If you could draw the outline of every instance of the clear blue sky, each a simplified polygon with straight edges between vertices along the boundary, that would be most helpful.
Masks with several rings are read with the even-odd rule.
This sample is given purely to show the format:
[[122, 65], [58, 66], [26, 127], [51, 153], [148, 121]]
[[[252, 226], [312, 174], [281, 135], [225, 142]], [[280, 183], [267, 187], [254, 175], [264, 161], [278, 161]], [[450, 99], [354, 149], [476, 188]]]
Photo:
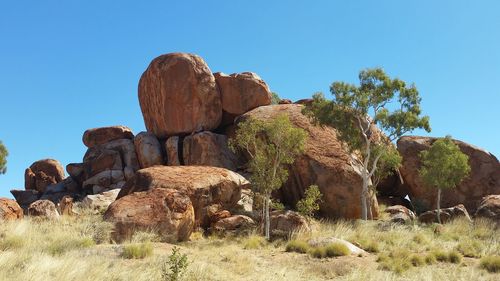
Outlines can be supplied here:
[[356, 82], [358, 73], [361, 68], [381, 66], [391, 75], [416, 84], [423, 99], [422, 108], [431, 118], [432, 136], [449, 135], [476, 145], [500, 156], [500, 1], [421, 1], [163, 1], [18, 1], [0, 1], [0, 101], [1, 107], [0, 138], [10, 151], [7, 174], [0, 176], [0, 196], [10, 196], [9, 189], [24, 187], [24, 169], [40, 158], [56, 158], [64, 164], [81, 161], [85, 150], [81, 137], [86, 128], [122, 124], [131, 127], [135, 133], [145, 130], [137, 98], [137, 85], [140, 76], [152, 59], [160, 54], [172, 52], [191, 52], [202, 56], [213, 71], [233, 72], [254, 71], [267, 81], [273, 91], [292, 100], [309, 97], [316, 91], [328, 92], [330, 83], [338, 80]]

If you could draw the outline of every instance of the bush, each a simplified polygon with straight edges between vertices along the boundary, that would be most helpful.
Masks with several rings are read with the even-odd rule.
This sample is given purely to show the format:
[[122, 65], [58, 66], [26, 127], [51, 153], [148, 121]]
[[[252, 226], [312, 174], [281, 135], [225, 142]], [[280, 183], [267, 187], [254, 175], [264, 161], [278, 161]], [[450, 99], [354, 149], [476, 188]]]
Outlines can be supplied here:
[[173, 247], [171, 255], [168, 258], [163, 264], [162, 271], [162, 279], [166, 281], [177, 281], [181, 279], [185, 272], [188, 266], [188, 260], [186, 254], [180, 254], [178, 247]]
[[292, 252], [303, 253], [307, 253], [309, 249], [309, 244], [308, 246], [307, 242], [299, 240], [293, 240], [289, 242], [288, 242], [286, 246], [286, 252]]
[[489, 256], [483, 257], [480, 261], [480, 267], [483, 269], [487, 270], [488, 272], [495, 273], [500, 272], [500, 256], [495, 256]]
[[334, 257], [341, 256], [345, 256], [350, 254], [350, 251], [348, 247], [344, 244], [336, 242], [337, 243], [332, 243], [328, 245], [325, 248], [327, 258], [328, 257]]
[[124, 246], [123, 248], [122, 257], [126, 258], [127, 259], [141, 259], [147, 257], [152, 256], [153, 252], [153, 248], [151, 243], [147, 242], [145, 243], [129, 244]]
[[306, 190], [304, 194], [304, 198], [297, 202], [296, 209], [297, 207], [298, 212], [305, 216], [310, 217], [316, 212], [320, 209], [319, 203], [320, 204], [322, 200], [322, 198], [321, 200], [322, 194], [317, 185], [310, 185]]

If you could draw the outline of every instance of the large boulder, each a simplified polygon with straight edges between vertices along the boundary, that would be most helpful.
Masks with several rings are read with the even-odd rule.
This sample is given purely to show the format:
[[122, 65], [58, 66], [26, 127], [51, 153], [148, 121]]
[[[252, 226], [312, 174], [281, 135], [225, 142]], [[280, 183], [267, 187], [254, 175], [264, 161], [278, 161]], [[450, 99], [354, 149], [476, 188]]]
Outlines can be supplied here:
[[90, 148], [99, 145], [115, 140], [120, 139], [132, 139], [134, 136], [130, 128], [123, 126], [111, 126], [109, 127], [105, 127], [89, 129], [85, 131], [82, 138], [83, 142], [86, 146]]
[[107, 221], [113, 222], [115, 226], [113, 234], [114, 240], [120, 242], [131, 237], [135, 231], [153, 231], [160, 235], [165, 242], [175, 242], [188, 240], [192, 232], [194, 224], [194, 212], [192, 204], [188, 196], [182, 192], [171, 189], [162, 188], [147, 191], [134, 193], [121, 198], [111, 204], [105, 213], [103, 218]]
[[196, 226], [209, 227], [210, 221], [207, 212], [207, 207], [214, 204], [218, 204], [224, 209], [231, 210], [237, 207], [237, 204], [241, 197], [241, 189], [248, 186], [249, 182], [239, 174], [223, 168], [204, 166], [155, 166], [149, 168], [138, 170], [133, 180], [129, 181], [123, 189], [119, 192], [118, 198], [136, 192], [159, 188], [164, 188], [177, 190], [185, 192], [191, 199], [195, 212]]
[[35, 217], [39, 217], [47, 219], [57, 219], [59, 218], [59, 214], [55, 205], [52, 201], [48, 200], [38, 200], [29, 205], [28, 212], [29, 216]]
[[27, 210], [30, 204], [38, 200], [42, 195], [42, 193], [37, 191], [38, 190], [24, 190], [14, 189], [10, 191], [11, 193], [14, 197], [17, 202], [22, 208]]
[[154, 134], [147, 132], [142, 132], [135, 136], [134, 141], [135, 148], [137, 155], [138, 160], [141, 168], [147, 168], [156, 165], [163, 165], [163, 160], [162, 151], [160, 143]]
[[389, 214], [390, 220], [391, 222], [404, 224], [412, 221], [416, 219], [416, 216], [413, 211], [410, 210], [404, 206], [400, 205], [393, 205], [395, 206], [386, 207], [385, 212]]
[[[281, 114], [286, 114], [294, 125], [305, 130], [309, 136], [306, 142], [304, 154], [298, 157], [289, 169], [289, 179], [276, 194], [280, 201], [290, 206], [294, 206], [303, 196], [306, 189], [311, 185], [318, 185], [323, 196], [323, 201], [320, 206], [320, 210], [323, 216], [330, 218], [356, 219], [361, 217], [361, 209], [360, 202], [362, 186], [361, 167], [357, 164], [351, 162], [349, 152], [343, 148], [334, 129], [326, 127], [314, 126], [308, 118], [301, 113], [303, 106], [295, 104], [284, 104], [280, 105], [261, 106], [241, 116], [241, 120], [248, 118], [255, 118], [261, 120], [271, 120]], [[371, 201], [373, 217], [378, 217], [378, 204], [374, 195]]]
[[271, 104], [271, 92], [268, 86], [257, 74], [250, 72], [236, 73], [229, 75], [220, 72], [214, 74], [218, 86], [221, 94], [223, 114], [223, 119], [225, 123], [232, 124], [235, 117], [245, 113], [257, 107]]
[[270, 213], [270, 228], [271, 236], [278, 237], [288, 237], [295, 232], [299, 231], [306, 232], [310, 232], [311, 228], [307, 219], [298, 213], [290, 210], [284, 211], [277, 210]]
[[491, 219], [499, 223], [500, 223], [500, 195], [491, 195], [484, 197], [479, 206], [475, 214], [476, 217], [483, 217]]
[[[458, 218], [464, 218], [469, 221], [472, 221], [464, 205], [460, 204], [453, 207], [440, 209], [440, 219], [442, 223], [445, 223]], [[437, 217], [437, 210], [430, 210], [432, 211], [427, 211], [421, 214], [420, 214], [418, 218], [420, 222], [425, 223], [433, 223], [438, 222]]]
[[45, 159], [34, 162], [29, 168], [25, 169], [25, 190], [36, 190], [40, 192], [44, 192], [47, 186], [61, 182], [64, 178], [64, 169], [59, 161], [52, 159]]
[[[449, 207], [462, 204], [471, 212], [476, 210], [484, 196], [492, 194], [500, 194], [500, 164], [497, 158], [493, 155], [479, 148], [458, 140], [454, 140], [462, 152], [468, 156], [471, 169], [470, 175], [465, 179], [454, 189], [444, 189], [442, 192], [441, 207]], [[410, 198], [417, 211], [424, 211], [436, 208], [437, 189], [427, 187], [423, 182], [418, 173], [421, 166], [420, 156], [420, 152], [429, 148], [437, 138], [414, 136], [406, 136], [399, 139], [397, 143], [398, 149], [403, 158], [402, 166], [400, 170], [408, 189]]]
[[237, 166], [237, 156], [228, 148], [228, 140], [227, 136], [213, 133], [208, 131], [205, 131], [185, 137], [183, 143], [183, 161], [184, 165], [195, 165], [221, 167], [231, 170], [236, 170]]
[[22, 219], [23, 217], [23, 210], [16, 201], [6, 198], [0, 198], [0, 221], [9, 220], [15, 220]]
[[172, 53], [157, 57], [150, 64], [142, 76], [139, 83], [139, 101], [147, 130], [153, 133], [160, 139], [164, 139], [168, 136], [191, 133], [196, 131], [217, 129], [221, 121], [222, 111], [221, 97], [216, 84], [215, 79], [209, 68], [202, 58], [196, 55], [183, 53]]
[[113, 189], [111, 190], [102, 192], [97, 194], [89, 195], [85, 196], [82, 201], [82, 206], [89, 209], [94, 210], [100, 211], [105, 210], [115, 201], [120, 191], [120, 189]]

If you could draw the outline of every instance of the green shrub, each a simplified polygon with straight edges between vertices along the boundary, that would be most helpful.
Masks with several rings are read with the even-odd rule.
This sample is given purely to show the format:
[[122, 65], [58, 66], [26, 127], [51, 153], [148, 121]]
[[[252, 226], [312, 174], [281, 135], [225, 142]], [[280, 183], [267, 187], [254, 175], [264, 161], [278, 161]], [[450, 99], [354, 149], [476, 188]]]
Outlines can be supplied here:
[[480, 267], [488, 271], [488, 272], [495, 273], [500, 272], [500, 256], [494, 255], [496, 256], [488, 256], [481, 258], [480, 263]]
[[474, 240], [467, 240], [459, 243], [456, 248], [462, 255], [466, 257], [477, 258], [481, 257], [481, 253], [483, 249], [483, 248], [482, 244], [478, 241]]
[[173, 247], [171, 255], [168, 258], [163, 264], [162, 269], [162, 279], [165, 281], [177, 281], [181, 279], [185, 272], [188, 266], [188, 260], [186, 254], [180, 254], [178, 247]]
[[310, 250], [309, 252], [312, 257], [317, 258], [323, 258], [327, 257], [326, 252], [326, 248], [324, 247], [315, 247], [311, 249]]
[[316, 212], [320, 209], [320, 205], [319, 205], [322, 201], [322, 195], [320, 190], [318, 186], [316, 185], [310, 185], [305, 191], [304, 196], [301, 200], [297, 202], [296, 207], [299, 213], [300, 213], [305, 216], [311, 217]]
[[450, 263], [454, 263], [457, 264], [461, 263], [463, 257], [458, 251], [454, 250], [448, 253], [448, 260]]
[[325, 247], [326, 256], [329, 257], [345, 256], [350, 254], [350, 250], [349, 249], [345, 244], [337, 242], [335, 242], [330, 244]]
[[151, 243], [147, 242], [146, 243], [142, 243], [130, 244], [124, 246], [123, 248], [122, 257], [123, 257], [127, 259], [141, 259], [147, 257], [152, 256], [153, 252], [153, 248]]
[[24, 246], [25, 242], [22, 236], [12, 235], [12, 236], [8, 236], [0, 240], [0, 250], [4, 251], [9, 250], [13, 250], [22, 248]]
[[307, 242], [299, 240], [293, 240], [289, 242], [288, 242], [286, 246], [286, 251], [288, 252], [307, 253], [309, 249], [309, 244], [308, 246]]

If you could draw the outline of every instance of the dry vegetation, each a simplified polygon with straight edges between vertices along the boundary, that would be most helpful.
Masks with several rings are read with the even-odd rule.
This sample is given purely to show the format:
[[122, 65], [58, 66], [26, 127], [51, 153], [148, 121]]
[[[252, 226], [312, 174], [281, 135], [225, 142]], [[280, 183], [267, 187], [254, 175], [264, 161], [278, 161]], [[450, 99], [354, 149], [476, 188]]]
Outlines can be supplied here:
[[[198, 233], [193, 234], [192, 241], [178, 244], [181, 253], [187, 255], [189, 265], [182, 280], [405, 280], [500, 280], [500, 270], [500, 230], [493, 228], [489, 221], [476, 220], [472, 225], [459, 219], [441, 228], [431, 225], [395, 225], [383, 222], [317, 222], [313, 234], [296, 233], [291, 241], [274, 241], [269, 243], [256, 234], [243, 237], [223, 238], [213, 236], [205, 237]], [[101, 220], [99, 215], [87, 215], [77, 218], [65, 217], [58, 221], [42, 221], [28, 218], [18, 222], [5, 222], [0, 225], [0, 280], [165, 280], [165, 265], [174, 245], [157, 242], [159, 238], [149, 233], [138, 233], [127, 243], [119, 245], [110, 242], [111, 226]], [[317, 254], [312, 253], [306, 241], [311, 238], [332, 236], [350, 241], [371, 252], [363, 257], [344, 255], [346, 250], [338, 246], [326, 247]], [[321, 260], [314, 257], [320, 254]]]

